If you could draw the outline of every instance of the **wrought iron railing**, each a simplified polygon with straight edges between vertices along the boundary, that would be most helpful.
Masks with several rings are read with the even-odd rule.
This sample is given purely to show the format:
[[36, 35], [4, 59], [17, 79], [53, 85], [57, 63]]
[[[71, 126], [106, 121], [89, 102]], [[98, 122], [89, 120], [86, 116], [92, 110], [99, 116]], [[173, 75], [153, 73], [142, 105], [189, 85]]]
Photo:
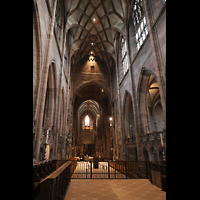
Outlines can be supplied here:
[[72, 179], [133, 179], [148, 178], [148, 175], [147, 162], [143, 161], [133, 162], [135, 161], [101, 161], [97, 162], [93, 161], [78, 161], [76, 166], [73, 170], [72, 169], [73, 173], [71, 176]]

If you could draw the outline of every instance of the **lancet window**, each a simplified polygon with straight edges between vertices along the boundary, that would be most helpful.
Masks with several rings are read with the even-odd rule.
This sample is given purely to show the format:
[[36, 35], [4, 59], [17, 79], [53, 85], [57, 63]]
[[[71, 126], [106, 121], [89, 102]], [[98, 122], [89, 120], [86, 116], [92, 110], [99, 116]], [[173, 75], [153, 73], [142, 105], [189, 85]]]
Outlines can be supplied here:
[[123, 36], [121, 41], [122, 53], [122, 63], [124, 75], [128, 69], [128, 65], [127, 52], [127, 44], [125, 39], [124, 38]]

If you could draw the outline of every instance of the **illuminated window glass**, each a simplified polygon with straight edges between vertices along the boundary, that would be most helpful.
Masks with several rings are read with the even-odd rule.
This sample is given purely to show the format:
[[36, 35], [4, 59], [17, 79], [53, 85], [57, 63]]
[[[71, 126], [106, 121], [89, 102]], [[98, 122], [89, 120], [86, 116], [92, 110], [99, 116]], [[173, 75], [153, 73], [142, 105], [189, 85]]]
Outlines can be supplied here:
[[135, 0], [133, 10], [133, 19], [134, 27], [136, 27], [136, 29], [139, 25], [141, 19], [142, 19], [144, 12], [143, 1], [141, 0]]
[[124, 75], [128, 69], [128, 65], [127, 52], [127, 47], [126, 40], [122, 37], [121, 43], [122, 45], [122, 64]]
[[144, 11], [143, 0], [135, 0], [133, 10], [133, 22], [135, 30], [136, 35], [136, 39], [137, 49], [139, 50], [145, 39], [148, 34], [147, 24], [146, 23], [146, 19], [144, 15]]
[[138, 29], [136, 33], [136, 39], [137, 49], [139, 50], [145, 39], [148, 34], [148, 31], [146, 22], [146, 18], [144, 16], [143, 18], [139, 28]]
[[88, 115], [86, 115], [85, 120], [85, 126], [89, 126], [89, 119]]

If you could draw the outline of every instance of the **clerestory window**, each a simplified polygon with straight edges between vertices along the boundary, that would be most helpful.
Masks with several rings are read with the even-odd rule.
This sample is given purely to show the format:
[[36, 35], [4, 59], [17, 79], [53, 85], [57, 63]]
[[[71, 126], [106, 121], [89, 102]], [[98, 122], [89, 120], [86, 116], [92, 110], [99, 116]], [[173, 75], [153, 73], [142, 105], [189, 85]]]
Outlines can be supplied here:
[[146, 19], [144, 16], [143, 19], [140, 25], [140, 27], [139, 27], [137, 32], [136, 33], [136, 39], [137, 49], [139, 50], [145, 39], [148, 34], [148, 31], [146, 23]]
[[148, 34], [147, 24], [146, 19], [144, 15], [144, 11], [143, 0], [135, 0], [134, 6], [133, 9], [133, 21], [136, 35], [136, 39], [137, 49], [139, 50], [145, 39]]
[[128, 69], [128, 65], [127, 52], [127, 47], [126, 40], [122, 37], [121, 43], [122, 45], [122, 64], [124, 75]]

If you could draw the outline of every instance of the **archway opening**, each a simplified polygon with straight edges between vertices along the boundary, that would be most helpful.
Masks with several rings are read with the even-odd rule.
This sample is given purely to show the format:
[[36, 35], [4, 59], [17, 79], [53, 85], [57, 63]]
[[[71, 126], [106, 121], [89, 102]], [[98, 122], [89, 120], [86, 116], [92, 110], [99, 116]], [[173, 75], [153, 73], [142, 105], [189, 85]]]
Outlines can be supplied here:
[[106, 93], [105, 94], [105, 89], [100, 87], [96, 85], [87, 85], [79, 90], [75, 93], [76, 95], [74, 99], [73, 118], [73, 145], [76, 150], [72, 156], [81, 156], [83, 157], [87, 155], [93, 157], [95, 156], [107, 159], [112, 159], [112, 152], [111, 148], [112, 144], [110, 123], [111, 109], [111, 104], [110, 99]]
[[129, 92], [126, 92], [125, 95], [124, 102], [124, 106], [123, 123], [123, 132], [124, 144], [124, 148], [126, 153], [126, 157], [123, 159], [126, 159], [128, 161], [137, 161], [137, 152], [136, 139], [135, 128], [133, 110], [133, 105], [131, 96]]
[[146, 134], [155, 131], [162, 131], [164, 127], [164, 119], [163, 112], [160, 95], [158, 81], [157, 83], [157, 78], [152, 72], [147, 70], [143, 70], [141, 76], [140, 82], [138, 90], [139, 100], [139, 113], [141, 117], [140, 120], [140, 129], [141, 133]]

